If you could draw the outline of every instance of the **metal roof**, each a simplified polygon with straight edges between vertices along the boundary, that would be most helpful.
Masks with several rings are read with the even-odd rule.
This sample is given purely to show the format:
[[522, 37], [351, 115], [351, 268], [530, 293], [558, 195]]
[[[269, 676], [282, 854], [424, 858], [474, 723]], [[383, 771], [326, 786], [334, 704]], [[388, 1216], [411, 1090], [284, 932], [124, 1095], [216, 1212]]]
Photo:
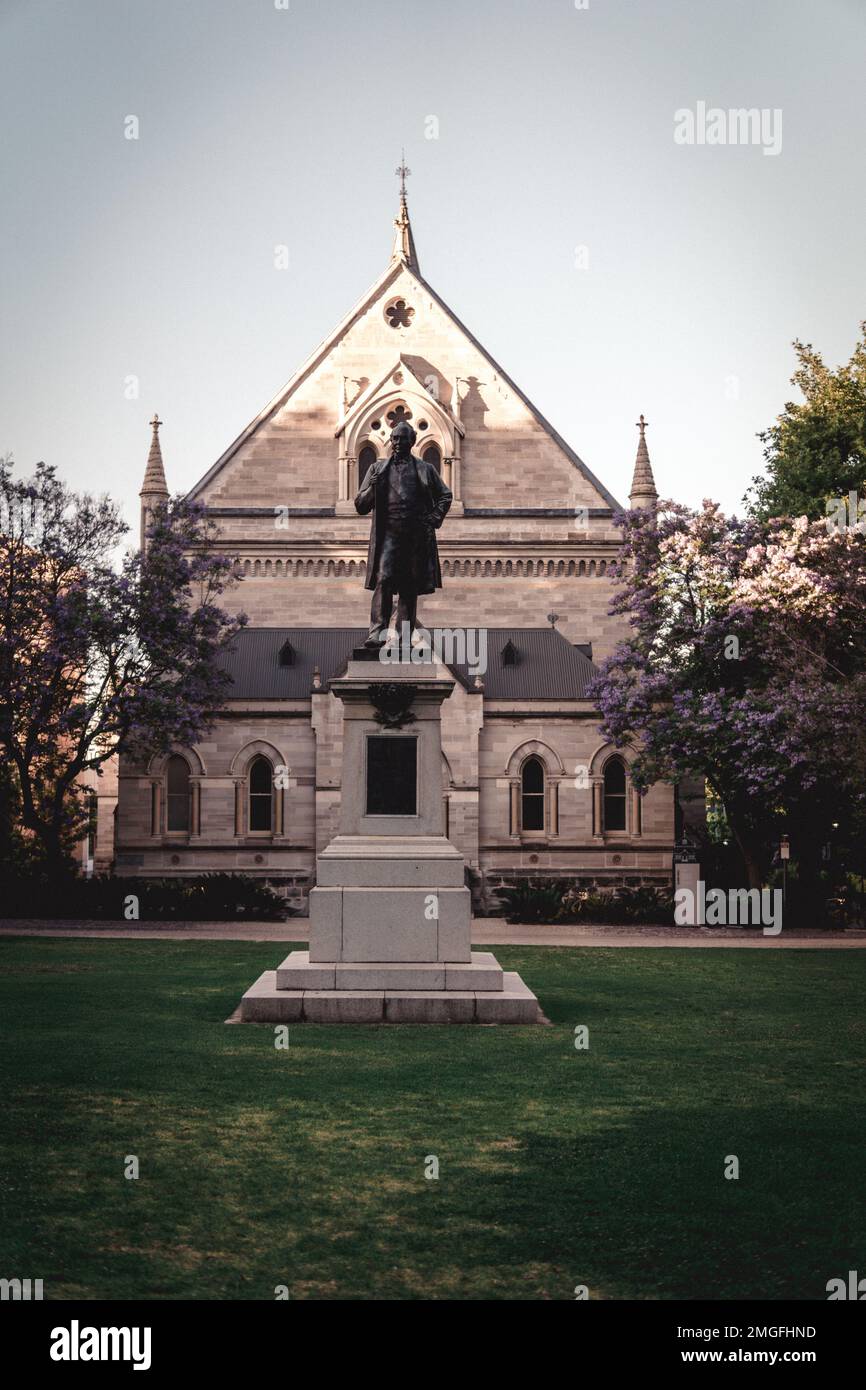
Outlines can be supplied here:
[[[318, 666], [323, 688], [344, 670], [353, 649], [364, 641], [368, 628], [270, 628], [248, 627], [241, 630], [219, 658], [219, 665], [229, 673], [234, 683], [227, 699], [308, 699], [312, 690], [314, 668]], [[487, 628], [487, 667], [480, 672], [485, 696], [492, 699], [586, 699], [586, 687], [598, 668], [555, 628], [508, 628]], [[474, 690], [475, 668], [469, 662], [447, 662], [452, 673], [466, 689]], [[287, 640], [294, 651], [293, 665], [281, 665], [280, 652]], [[517, 664], [503, 664], [502, 651], [509, 641], [517, 653]]]
[[[598, 668], [554, 627], [541, 628], [487, 628], [487, 670], [481, 674], [485, 697], [493, 699], [586, 699], [586, 686]], [[456, 663], [449, 668], [463, 683], [471, 688], [475, 676], [464, 663]], [[502, 658], [503, 649], [510, 642], [516, 654], [516, 664], [504, 664]]]

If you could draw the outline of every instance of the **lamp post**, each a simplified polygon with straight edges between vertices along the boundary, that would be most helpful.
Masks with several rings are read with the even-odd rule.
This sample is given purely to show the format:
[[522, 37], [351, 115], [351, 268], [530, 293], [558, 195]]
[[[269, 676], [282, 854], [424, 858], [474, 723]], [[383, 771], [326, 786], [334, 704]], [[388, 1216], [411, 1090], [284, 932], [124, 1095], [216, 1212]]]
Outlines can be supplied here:
[[780, 858], [782, 863], [783, 871], [783, 913], [786, 909], [787, 869], [787, 865], [790, 855], [790, 849], [789, 836], [786, 834], [781, 837], [779, 849]]

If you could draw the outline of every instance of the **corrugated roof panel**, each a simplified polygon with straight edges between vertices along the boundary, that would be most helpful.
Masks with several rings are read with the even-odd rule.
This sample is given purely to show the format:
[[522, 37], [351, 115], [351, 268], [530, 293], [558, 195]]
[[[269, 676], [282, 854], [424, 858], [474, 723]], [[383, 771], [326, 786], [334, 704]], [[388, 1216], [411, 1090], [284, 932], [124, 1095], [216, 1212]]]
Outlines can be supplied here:
[[[553, 627], [541, 628], [492, 628], [487, 630], [487, 672], [482, 674], [485, 696], [494, 699], [586, 699], [586, 687], [597, 669], [591, 661]], [[471, 685], [474, 678], [466, 664], [458, 664], [453, 669], [465, 683]], [[503, 650], [509, 642], [516, 651], [517, 663], [513, 665], [503, 662]]]
[[[367, 628], [247, 628], [241, 631], [220, 658], [220, 664], [231, 676], [234, 683], [228, 699], [308, 699], [312, 688], [314, 668], [318, 665], [323, 686], [342, 672], [354, 647], [361, 644], [366, 636]], [[598, 668], [554, 627], [537, 628], [487, 628], [487, 670], [480, 672], [487, 699], [586, 699], [586, 687]], [[475, 671], [465, 662], [450, 663], [450, 669], [466, 688], [473, 689]], [[280, 650], [288, 639], [296, 655], [291, 666], [280, 665]], [[506, 665], [502, 659], [503, 648], [510, 642], [518, 653], [517, 665]]]

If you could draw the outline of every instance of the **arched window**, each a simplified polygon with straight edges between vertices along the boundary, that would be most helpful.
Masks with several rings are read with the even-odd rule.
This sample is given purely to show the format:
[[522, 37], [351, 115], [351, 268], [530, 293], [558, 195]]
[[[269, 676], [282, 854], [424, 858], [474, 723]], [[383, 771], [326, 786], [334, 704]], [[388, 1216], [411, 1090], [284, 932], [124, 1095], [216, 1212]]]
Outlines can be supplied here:
[[442, 459], [440, 449], [435, 443], [431, 443], [425, 449], [422, 456], [425, 461], [432, 466], [441, 474], [442, 468]]
[[617, 757], [612, 757], [606, 763], [604, 769], [604, 801], [603, 822], [605, 831], [625, 831], [627, 827], [626, 808], [626, 773], [623, 761]]
[[377, 452], [374, 446], [370, 444], [365, 444], [360, 450], [358, 458], [358, 473], [359, 487], [363, 484], [365, 476], [369, 469], [377, 460]]
[[249, 831], [254, 832], [271, 832], [273, 827], [273, 784], [271, 764], [264, 756], [257, 756], [250, 765], [248, 777], [249, 785]]
[[524, 762], [521, 772], [521, 830], [526, 831], [543, 831], [545, 827], [545, 779], [544, 766], [539, 758], [531, 756]]
[[185, 759], [178, 755], [173, 755], [168, 760], [166, 768], [166, 828], [168, 832], [190, 832], [190, 774], [189, 767]]

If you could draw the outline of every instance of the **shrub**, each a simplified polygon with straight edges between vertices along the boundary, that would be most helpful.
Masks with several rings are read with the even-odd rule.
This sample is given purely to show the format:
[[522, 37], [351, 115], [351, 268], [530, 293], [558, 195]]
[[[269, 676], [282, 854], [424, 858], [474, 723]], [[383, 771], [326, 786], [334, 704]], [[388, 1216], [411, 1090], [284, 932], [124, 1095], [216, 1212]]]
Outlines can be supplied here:
[[286, 901], [262, 881], [240, 874], [211, 873], [189, 878], [161, 879], [103, 876], [59, 882], [43, 878], [18, 876], [4, 883], [0, 904], [0, 915], [13, 918], [55, 918], [88, 919], [125, 922], [125, 903], [132, 896], [138, 899], [138, 920], [281, 920], [289, 911]]
[[515, 888], [499, 888], [498, 895], [506, 902], [507, 910], [506, 917], [509, 922], [520, 923], [552, 923], [558, 919], [562, 907], [563, 885], [560, 881], [545, 882], [529, 880], [519, 882]]
[[673, 923], [673, 897], [667, 890], [650, 887], [620, 888], [612, 892], [589, 892], [559, 880], [551, 881], [525, 880], [513, 888], [504, 888], [497, 891], [507, 904], [507, 920], [512, 923], [528, 923], [648, 924]]

